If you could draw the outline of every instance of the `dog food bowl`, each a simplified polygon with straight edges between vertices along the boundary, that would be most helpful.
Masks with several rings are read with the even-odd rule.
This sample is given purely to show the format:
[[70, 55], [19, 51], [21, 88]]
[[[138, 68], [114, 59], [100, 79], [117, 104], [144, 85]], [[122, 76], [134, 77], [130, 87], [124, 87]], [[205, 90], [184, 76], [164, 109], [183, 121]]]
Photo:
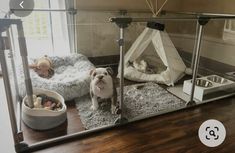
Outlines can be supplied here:
[[[196, 79], [195, 89], [194, 94], [194, 98], [195, 98], [200, 101], [211, 99], [217, 98], [217, 96], [224, 96], [224, 94], [228, 94], [229, 93], [234, 92], [235, 86], [235, 82], [231, 80], [227, 79], [217, 75], [212, 75], [208, 76], [204, 76], [200, 78]], [[184, 83], [183, 88], [183, 92], [189, 95], [191, 94], [192, 84], [192, 80], [185, 80]], [[225, 91], [227, 92], [224, 92]]]
[[64, 99], [61, 95], [56, 92], [50, 90], [42, 89], [38, 89], [38, 88], [33, 90], [35, 95], [43, 94], [47, 96], [52, 97], [61, 102], [62, 106], [62, 108], [58, 110], [49, 110], [42, 108], [32, 108], [34, 109], [29, 108], [26, 104], [27, 100], [27, 96], [24, 97], [22, 104], [22, 119], [25, 124], [29, 127], [36, 130], [46, 130], [51, 129], [58, 126], [66, 121], [67, 117], [67, 108], [65, 104]]
[[228, 82], [228, 80], [219, 76], [210, 76], [208, 77], [207, 78], [207, 79], [213, 82], [223, 84], [227, 82]]
[[197, 79], [196, 82], [196, 86], [198, 86], [206, 88], [212, 87], [213, 85], [211, 82], [203, 79]]

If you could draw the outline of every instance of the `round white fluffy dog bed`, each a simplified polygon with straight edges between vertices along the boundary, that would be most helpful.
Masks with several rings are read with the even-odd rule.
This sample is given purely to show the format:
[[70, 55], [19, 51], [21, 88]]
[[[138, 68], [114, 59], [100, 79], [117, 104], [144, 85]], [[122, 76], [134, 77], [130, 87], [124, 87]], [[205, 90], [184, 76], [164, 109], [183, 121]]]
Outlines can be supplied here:
[[[94, 66], [87, 58], [87, 57], [81, 54], [72, 54], [72, 55], [61, 57], [53, 56], [55, 57], [48, 57], [51, 59], [54, 71], [54, 75], [49, 79], [43, 78], [39, 76], [38, 75], [35, 71], [31, 69], [30, 73], [32, 84], [34, 88], [39, 88], [46, 89], [58, 92], [61, 96], [62, 95], [65, 100], [71, 100], [75, 98], [80, 97], [87, 94], [89, 92], [90, 80], [89, 71], [94, 68]], [[26, 95], [24, 81], [24, 75], [23, 70], [24, 69], [20, 68], [18, 69], [20, 96], [23, 97]], [[30, 64], [35, 62], [35, 59], [29, 60]]]

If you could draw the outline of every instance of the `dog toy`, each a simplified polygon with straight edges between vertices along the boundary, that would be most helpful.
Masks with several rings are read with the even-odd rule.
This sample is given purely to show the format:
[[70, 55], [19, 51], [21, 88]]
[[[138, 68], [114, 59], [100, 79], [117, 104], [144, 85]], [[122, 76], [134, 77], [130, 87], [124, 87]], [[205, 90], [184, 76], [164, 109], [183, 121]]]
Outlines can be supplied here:
[[139, 71], [142, 72], [146, 72], [147, 68], [147, 62], [143, 60], [135, 60], [133, 63], [133, 67]]
[[35, 102], [35, 108], [44, 108], [44, 109], [57, 111], [61, 109], [62, 107], [62, 106], [61, 102], [60, 102], [54, 98], [48, 96], [43, 94], [39, 94], [41, 95], [37, 95], [37, 98]]
[[37, 97], [35, 101], [34, 102], [34, 108], [42, 108], [42, 98], [41, 97]]
[[37, 59], [37, 61], [33, 64], [28, 67], [35, 70], [34, 71], [41, 77], [44, 78], [50, 78], [54, 75], [54, 71], [52, 67], [52, 63], [50, 59], [49, 59], [47, 55], [44, 56], [44, 57]]

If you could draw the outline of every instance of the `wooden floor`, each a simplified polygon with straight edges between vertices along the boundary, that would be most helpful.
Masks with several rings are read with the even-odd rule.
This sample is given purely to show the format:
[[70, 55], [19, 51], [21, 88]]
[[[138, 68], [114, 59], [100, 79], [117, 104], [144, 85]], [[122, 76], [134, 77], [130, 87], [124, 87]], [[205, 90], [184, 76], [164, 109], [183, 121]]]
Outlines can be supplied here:
[[[141, 153], [145, 152], [150, 153], [186, 153], [200, 153], [204, 152], [231, 153], [235, 152], [235, 97], [229, 98], [212, 102], [198, 106], [163, 115], [158, 116], [133, 123], [120, 127], [91, 135], [82, 139], [76, 139], [73, 141], [63, 143], [37, 152], [42, 153], [116, 153]], [[68, 114], [68, 124], [60, 127], [56, 129], [45, 132], [36, 132], [24, 126], [27, 130], [26, 137], [31, 143], [48, 138], [84, 130], [77, 114], [77, 111], [72, 101], [70, 102]], [[227, 136], [224, 143], [220, 146], [215, 148], [208, 148], [201, 143], [198, 137], [198, 129], [203, 122], [209, 119], [216, 119], [220, 121], [225, 125], [227, 132]], [[62, 129], [66, 129], [67, 126], [67, 131]]]
[[[235, 98], [229, 98], [217, 101], [202, 105], [192, 108], [155, 117], [134, 123], [125, 126], [99, 133], [93, 135], [82, 139], [71, 142], [69, 142], [53, 147], [43, 150], [37, 152], [44, 153], [107, 153], [176, 153], [191, 153], [213, 152], [222, 153], [231, 153], [235, 152]], [[225, 125], [227, 132], [227, 136], [224, 142], [221, 146], [214, 148], [205, 147], [199, 140], [198, 135], [198, 128], [206, 119], [216, 119], [221, 121]]]

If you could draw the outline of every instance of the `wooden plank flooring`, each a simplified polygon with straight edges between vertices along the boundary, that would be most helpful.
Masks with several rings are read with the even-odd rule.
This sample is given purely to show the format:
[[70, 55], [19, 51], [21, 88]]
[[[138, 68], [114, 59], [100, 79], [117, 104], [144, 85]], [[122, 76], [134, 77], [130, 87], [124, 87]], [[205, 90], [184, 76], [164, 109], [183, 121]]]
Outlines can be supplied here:
[[[231, 153], [235, 152], [235, 118], [234, 120], [235, 112], [235, 97], [229, 98], [212, 102], [191, 108], [167, 114], [154, 117], [126, 125], [126, 126], [121, 127], [94, 134], [84, 138], [66, 142], [53, 147], [38, 151], [38, 153], [104, 153], [141, 153], [145, 152], [150, 153], [186, 153], [184, 152], [191, 153], [213, 152], [224, 153]], [[225, 125], [227, 132], [227, 136], [225, 141], [221, 146], [214, 148], [209, 148], [203, 145], [200, 141], [197, 133], [200, 126], [206, 119], [216, 119], [221, 121]], [[68, 115], [69, 121], [67, 133], [75, 132], [80, 130], [84, 130], [81, 125], [81, 122], [71, 101], [70, 103]], [[58, 129], [53, 132], [49, 131], [41, 135], [41, 131], [33, 135], [29, 133], [27, 135], [32, 138], [31, 143], [36, 140], [45, 139], [50, 136], [52, 137], [66, 134], [66, 132], [60, 131]], [[131, 84], [131, 82], [126, 82], [127, 84]]]
[[[177, 153], [199, 153], [206, 152], [229, 153], [235, 152], [235, 103], [235, 98], [229, 98], [202, 105], [192, 108], [155, 117], [134, 123], [125, 126], [99, 133], [93, 135], [76, 141], [66, 143], [53, 147], [39, 151], [37, 152], [44, 153], [108, 153]], [[220, 146], [215, 148], [209, 148], [203, 145], [199, 140], [197, 132], [199, 127], [203, 121], [208, 119], [216, 119], [221, 121], [225, 125], [227, 132], [227, 136], [224, 143]]]

